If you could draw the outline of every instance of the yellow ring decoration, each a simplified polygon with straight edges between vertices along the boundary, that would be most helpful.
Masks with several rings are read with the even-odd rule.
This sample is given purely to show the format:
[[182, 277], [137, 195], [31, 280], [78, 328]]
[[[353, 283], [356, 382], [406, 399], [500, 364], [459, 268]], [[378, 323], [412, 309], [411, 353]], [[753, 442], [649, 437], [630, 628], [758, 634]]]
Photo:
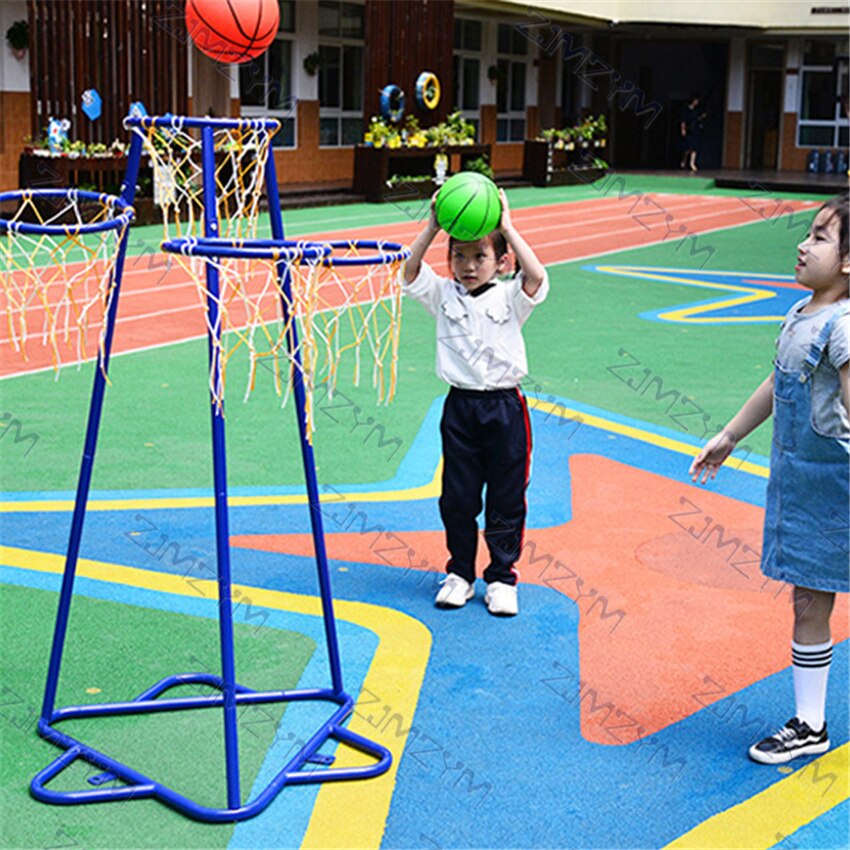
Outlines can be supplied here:
[[428, 71], [423, 71], [418, 77], [416, 83], [416, 97], [418, 102], [425, 108], [431, 110], [435, 109], [439, 103], [441, 95], [441, 89], [439, 80], [435, 73]]

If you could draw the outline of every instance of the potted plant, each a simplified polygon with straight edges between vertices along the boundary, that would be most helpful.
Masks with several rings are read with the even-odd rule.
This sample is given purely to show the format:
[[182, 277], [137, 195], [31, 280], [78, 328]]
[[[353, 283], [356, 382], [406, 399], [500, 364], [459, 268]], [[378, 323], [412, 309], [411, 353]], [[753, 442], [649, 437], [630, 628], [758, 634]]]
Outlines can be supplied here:
[[487, 68], [487, 76], [491, 83], [504, 82], [507, 74], [494, 63]]
[[319, 53], [315, 51], [306, 56], [303, 61], [303, 66], [306, 73], [310, 76], [314, 76], [316, 73], [320, 63]]
[[494, 179], [494, 172], [486, 156], [483, 155], [474, 159], [468, 160], [463, 164], [462, 171], [466, 171], [478, 173], [492, 180]]
[[14, 22], [9, 28], [6, 33], [6, 40], [17, 59], [22, 59], [26, 52], [29, 46], [29, 26], [28, 21], [23, 19]]

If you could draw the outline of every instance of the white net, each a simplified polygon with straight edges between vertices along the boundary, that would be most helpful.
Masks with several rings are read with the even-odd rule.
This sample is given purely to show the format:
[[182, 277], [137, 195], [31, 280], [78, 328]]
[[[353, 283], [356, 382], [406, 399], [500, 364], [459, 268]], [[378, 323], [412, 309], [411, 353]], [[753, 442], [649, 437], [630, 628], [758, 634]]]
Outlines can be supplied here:
[[[244, 398], [250, 395], [262, 370], [272, 373], [275, 390], [287, 402], [291, 389], [293, 370], [298, 369], [305, 390], [307, 422], [311, 431], [314, 423], [312, 404], [313, 391], [322, 384], [331, 397], [341, 374], [358, 386], [365, 368], [380, 404], [392, 401], [397, 377], [398, 333], [401, 315], [400, 253], [395, 246], [379, 247], [374, 261], [361, 265], [338, 264], [361, 259], [363, 252], [355, 241], [336, 247], [334, 253], [323, 261], [314, 242], [280, 250], [278, 258], [249, 258], [193, 255], [199, 244], [195, 239], [180, 242], [179, 262], [194, 275], [209, 331], [217, 350], [219, 367], [210, 369], [210, 395], [220, 405], [224, 398], [228, 368], [233, 359], [244, 354], [249, 362]], [[217, 270], [215, 289], [209, 286], [208, 270]], [[206, 240], [199, 240], [205, 251], [210, 249]]]
[[[153, 179], [154, 201], [162, 212], [166, 238], [204, 235], [204, 182], [203, 133], [194, 123], [174, 118], [127, 122], [129, 130], [141, 137], [144, 152], [149, 159]], [[250, 121], [226, 122], [221, 127], [209, 122], [212, 140], [213, 183], [216, 200], [216, 215], [220, 228], [218, 236], [237, 239], [257, 238], [261, 202], [265, 185], [266, 166], [270, 152], [274, 130], [269, 128], [270, 122]]]
[[34, 366], [52, 365], [57, 372], [61, 364], [71, 361], [79, 363], [89, 358], [96, 349], [103, 351], [106, 327], [104, 319], [114, 293], [116, 281], [113, 272], [119, 248], [131, 218], [115, 197], [71, 190], [10, 192], [0, 203], [0, 269], [2, 276], [3, 341], [9, 344]]
[[[141, 138], [153, 172], [154, 197], [162, 212], [166, 239], [188, 240], [174, 256], [195, 284], [217, 355], [209, 377], [213, 401], [220, 405], [224, 399], [228, 367], [236, 355], [247, 354], [249, 364], [245, 398], [256, 385], [260, 368], [272, 374], [275, 389], [286, 401], [291, 389], [292, 368], [300, 370], [307, 399], [307, 421], [313, 429], [312, 392], [323, 383], [331, 394], [342, 372], [358, 385], [363, 371], [368, 371], [379, 402], [388, 403], [393, 397], [397, 375], [398, 338], [401, 312], [401, 252], [373, 244], [365, 258], [362, 242], [334, 243], [329, 259], [322, 263], [315, 257], [316, 243], [303, 243], [301, 252], [269, 249], [265, 258], [225, 257], [226, 253], [268, 244], [269, 225], [261, 216], [267, 167], [277, 123], [253, 121], [210, 122], [206, 136], [212, 147], [213, 174], [204, 174], [204, 135], [193, 121], [154, 119], [127, 123]], [[204, 178], [215, 195], [216, 231], [209, 233], [204, 220]], [[212, 256], [207, 243], [202, 257], [192, 250], [191, 239], [208, 243], [211, 235], [226, 249]], [[218, 271], [217, 292], [210, 289], [208, 271]], [[284, 267], [290, 279], [289, 293], [284, 286]]]

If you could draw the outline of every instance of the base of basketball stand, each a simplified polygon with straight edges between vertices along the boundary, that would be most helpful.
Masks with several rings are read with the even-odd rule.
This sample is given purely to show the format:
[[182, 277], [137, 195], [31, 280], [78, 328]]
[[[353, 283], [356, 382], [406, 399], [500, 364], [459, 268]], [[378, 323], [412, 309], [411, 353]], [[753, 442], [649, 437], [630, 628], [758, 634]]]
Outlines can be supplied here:
[[[387, 771], [392, 761], [390, 750], [340, 726], [353, 710], [354, 700], [345, 692], [334, 693], [331, 689], [309, 689], [259, 692], [236, 684], [233, 700], [236, 706], [314, 700], [336, 703], [338, 707], [296, 754], [253, 801], [233, 808], [211, 808], [200, 804], [103, 753], [53, 728], [52, 724], [62, 720], [206, 708], [224, 707], [226, 696], [221, 678], [210, 674], [188, 673], [166, 677], [129, 702], [64, 707], [56, 710], [49, 721], [42, 717], [38, 725], [38, 734], [66, 751], [33, 778], [29, 789], [35, 798], [46, 803], [68, 805], [135, 799], [155, 799], [196, 820], [207, 822], [235, 822], [248, 819], [262, 812], [285, 786], [377, 777]], [[53, 791], [45, 786], [78, 758], [104, 771], [87, 779], [94, 789], [77, 791]], [[356, 767], [318, 769], [333, 762], [333, 758], [317, 752], [329, 738], [375, 757], [375, 764]], [[222, 694], [163, 699], [157, 697], [175, 686], [206, 684], [219, 690]], [[106, 788], [98, 787], [115, 780], [123, 781], [124, 786]]]

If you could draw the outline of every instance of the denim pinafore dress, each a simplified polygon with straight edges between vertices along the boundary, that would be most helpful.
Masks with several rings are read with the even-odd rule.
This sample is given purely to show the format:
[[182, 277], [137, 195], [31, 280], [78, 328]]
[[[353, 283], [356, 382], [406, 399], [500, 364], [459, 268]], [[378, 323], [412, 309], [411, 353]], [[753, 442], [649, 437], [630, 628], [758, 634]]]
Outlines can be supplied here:
[[846, 592], [850, 591], [850, 541], [848, 537], [848, 512], [850, 508], [850, 439], [846, 435], [826, 436], [816, 431], [812, 413], [812, 378], [824, 358], [831, 331], [837, 318], [847, 312], [846, 308], [834, 311], [811, 346], [800, 371], [785, 370], [777, 357], [775, 361], [774, 424], [761, 562], [762, 573], [770, 578], [821, 591]]

